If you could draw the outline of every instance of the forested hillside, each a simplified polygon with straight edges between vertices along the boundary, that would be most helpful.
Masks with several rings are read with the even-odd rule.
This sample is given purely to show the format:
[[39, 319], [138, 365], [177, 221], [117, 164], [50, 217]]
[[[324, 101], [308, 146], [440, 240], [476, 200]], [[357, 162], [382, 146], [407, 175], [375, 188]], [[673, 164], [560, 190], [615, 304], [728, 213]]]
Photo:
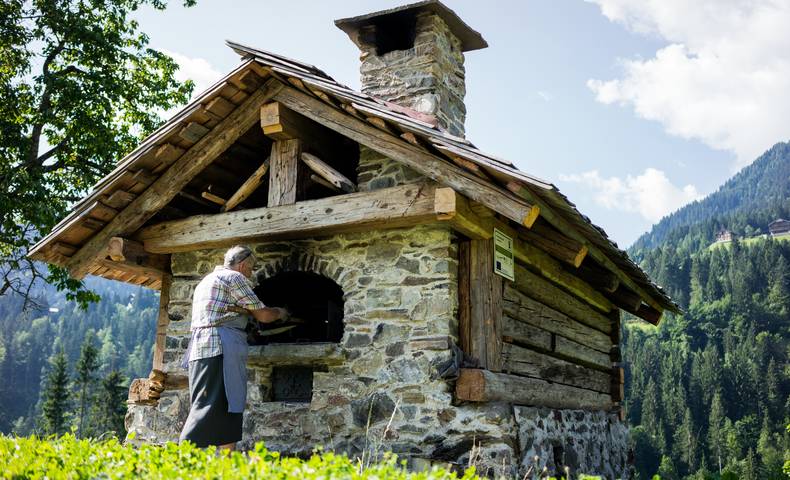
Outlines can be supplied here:
[[627, 420], [637, 428], [632, 429], [639, 479], [659, 473], [662, 479], [683, 478], [708, 478], [779, 479], [790, 448], [790, 437], [785, 428], [790, 421], [790, 241], [768, 238], [744, 243], [737, 241], [708, 248], [718, 230], [724, 227], [741, 236], [757, 235], [772, 219], [787, 215], [790, 200], [790, 144], [779, 144], [725, 184], [718, 192], [667, 217], [633, 246], [630, 253], [686, 310], [683, 316], [667, 315], [657, 329], [635, 320], [627, 322], [624, 334], [626, 369]]
[[767, 224], [777, 218], [790, 218], [790, 142], [778, 143], [728, 181], [717, 191], [703, 199], [692, 203], [665, 217], [648, 232], [640, 237], [631, 248], [633, 253], [667, 244], [692, 251], [698, 250], [703, 244], [712, 242], [716, 232], [722, 228], [726, 228], [741, 236], [751, 236], [759, 232], [766, 233]]
[[[63, 361], [65, 384], [61, 386], [67, 401], [58, 407], [73, 412], [64, 419], [63, 428], [77, 427], [79, 407], [100, 406], [95, 400], [102, 394], [102, 381], [123, 385], [123, 397], [125, 397], [129, 379], [149, 375], [158, 301], [157, 293], [147, 289], [99, 279], [87, 279], [87, 287], [101, 295], [101, 302], [90, 304], [87, 310], [80, 310], [75, 303], [66, 300], [65, 295], [46, 285], [39, 285], [34, 292], [38, 307], [24, 312], [21, 298], [7, 295], [0, 297], [0, 374], [4, 380], [0, 384], [0, 432], [25, 434], [33, 432], [46, 433], [47, 427], [43, 413], [46, 396], [41, 394], [48, 388], [56, 388], [49, 377], [59, 361]], [[91, 352], [84, 352], [87, 344], [95, 347], [95, 358], [91, 360]], [[79, 381], [81, 356], [83, 364], [83, 382]], [[108, 391], [118, 391], [120, 387], [108, 384]], [[81, 383], [87, 385], [84, 392], [85, 405], [81, 405], [83, 391]], [[116, 371], [116, 378], [108, 378]], [[58, 358], [62, 351], [64, 359]]]

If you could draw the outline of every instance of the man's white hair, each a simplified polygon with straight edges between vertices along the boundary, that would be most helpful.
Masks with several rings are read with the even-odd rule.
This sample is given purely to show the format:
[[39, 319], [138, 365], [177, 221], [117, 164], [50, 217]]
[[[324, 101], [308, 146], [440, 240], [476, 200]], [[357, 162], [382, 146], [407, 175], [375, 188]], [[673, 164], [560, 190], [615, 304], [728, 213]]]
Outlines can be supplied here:
[[231, 248], [225, 253], [224, 258], [224, 267], [232, 267], [237, 265], [248, 258], [253, 256], [253, 252], [249, 247], [242, 245], [238, 245]]

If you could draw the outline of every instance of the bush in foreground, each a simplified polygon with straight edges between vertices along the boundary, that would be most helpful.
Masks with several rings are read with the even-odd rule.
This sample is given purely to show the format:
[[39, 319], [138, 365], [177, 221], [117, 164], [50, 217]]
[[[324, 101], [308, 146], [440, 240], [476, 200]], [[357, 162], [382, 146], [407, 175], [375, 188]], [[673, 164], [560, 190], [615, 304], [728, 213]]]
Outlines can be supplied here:
[[[41, 439], [34, 437], [23, 438], [0, 436], [0, 475], [4, 478], [32, 478], [67, 479], [98, 478], [108, 479], [138, 477], [148, 480], [185, 478], [260, 479], [300, 479], [423, 480], [458, 479], [457, 474], [440, 469], [419, 473], [407, 472], [394, 455], [386, 455], [381, 463], [371, 465], [366, 468], [344, 456], [331, 453], [315, 454], [307, 460], [281, 456], [276, 452], [270, 452], [260, 443], [253, 450], [243, 453], [236, 452], [218, 456], [213, 448], [202, 450], [187, 444], [170, 444], [159, 446], [144, 445], [138, 448], [122, 445], [115, 439], [103, 441], [79, 440], [70, 434], [57, 438]], [[464, 473], [463, 480], [478, 480], [473, 468]]]

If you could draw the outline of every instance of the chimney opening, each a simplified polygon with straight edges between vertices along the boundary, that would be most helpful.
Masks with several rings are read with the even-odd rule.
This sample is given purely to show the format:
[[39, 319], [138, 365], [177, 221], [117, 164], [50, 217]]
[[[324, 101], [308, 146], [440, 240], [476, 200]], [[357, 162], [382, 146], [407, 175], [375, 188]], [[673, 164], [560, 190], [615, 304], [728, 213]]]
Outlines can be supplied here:
[[374, 25], [376, 54], [380, 56], [393, 51], [402, 50], [407, 50], [413, 48], [416, 35], [416, 17], [413, 12], [400, 12], [378, 18]]
[[312, 272], [298, 271], [281, 272], [260, 281], [258, 286], [253, 290], [266, 306], [288, 308], [293, 317], [303, 320], [304, 322], [285, 332], [273, 335], [265, 335], [267, 329], [276, 328], [276, 324], [271, 326], [267, 325], [260, 329], [253, 329], [248, 336], [249, 343], [253, 345], [276, 343], [298, 343], [339, 342], [343, 335], [343, 319], [344, 305], [342, 288], [329, 278]]

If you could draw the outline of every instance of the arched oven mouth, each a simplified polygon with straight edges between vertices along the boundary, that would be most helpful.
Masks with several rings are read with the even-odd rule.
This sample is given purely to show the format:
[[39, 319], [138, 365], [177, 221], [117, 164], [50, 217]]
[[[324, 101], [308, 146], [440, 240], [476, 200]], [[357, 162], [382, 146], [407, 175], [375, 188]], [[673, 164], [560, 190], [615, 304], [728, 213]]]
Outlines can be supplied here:
[[254, 325], [251, 321], [248, 330], [248, 344], [259, 345], [277, 343], [302, 343], [339, 342], [343, 335], [343, 321], [344, 305], [342, 288], [329, 278], [316, 273], [304, 271], [284, 271], [260, 280], [254, 291], [267, 307], [286, 307], [299, 322], [260, 324]]

